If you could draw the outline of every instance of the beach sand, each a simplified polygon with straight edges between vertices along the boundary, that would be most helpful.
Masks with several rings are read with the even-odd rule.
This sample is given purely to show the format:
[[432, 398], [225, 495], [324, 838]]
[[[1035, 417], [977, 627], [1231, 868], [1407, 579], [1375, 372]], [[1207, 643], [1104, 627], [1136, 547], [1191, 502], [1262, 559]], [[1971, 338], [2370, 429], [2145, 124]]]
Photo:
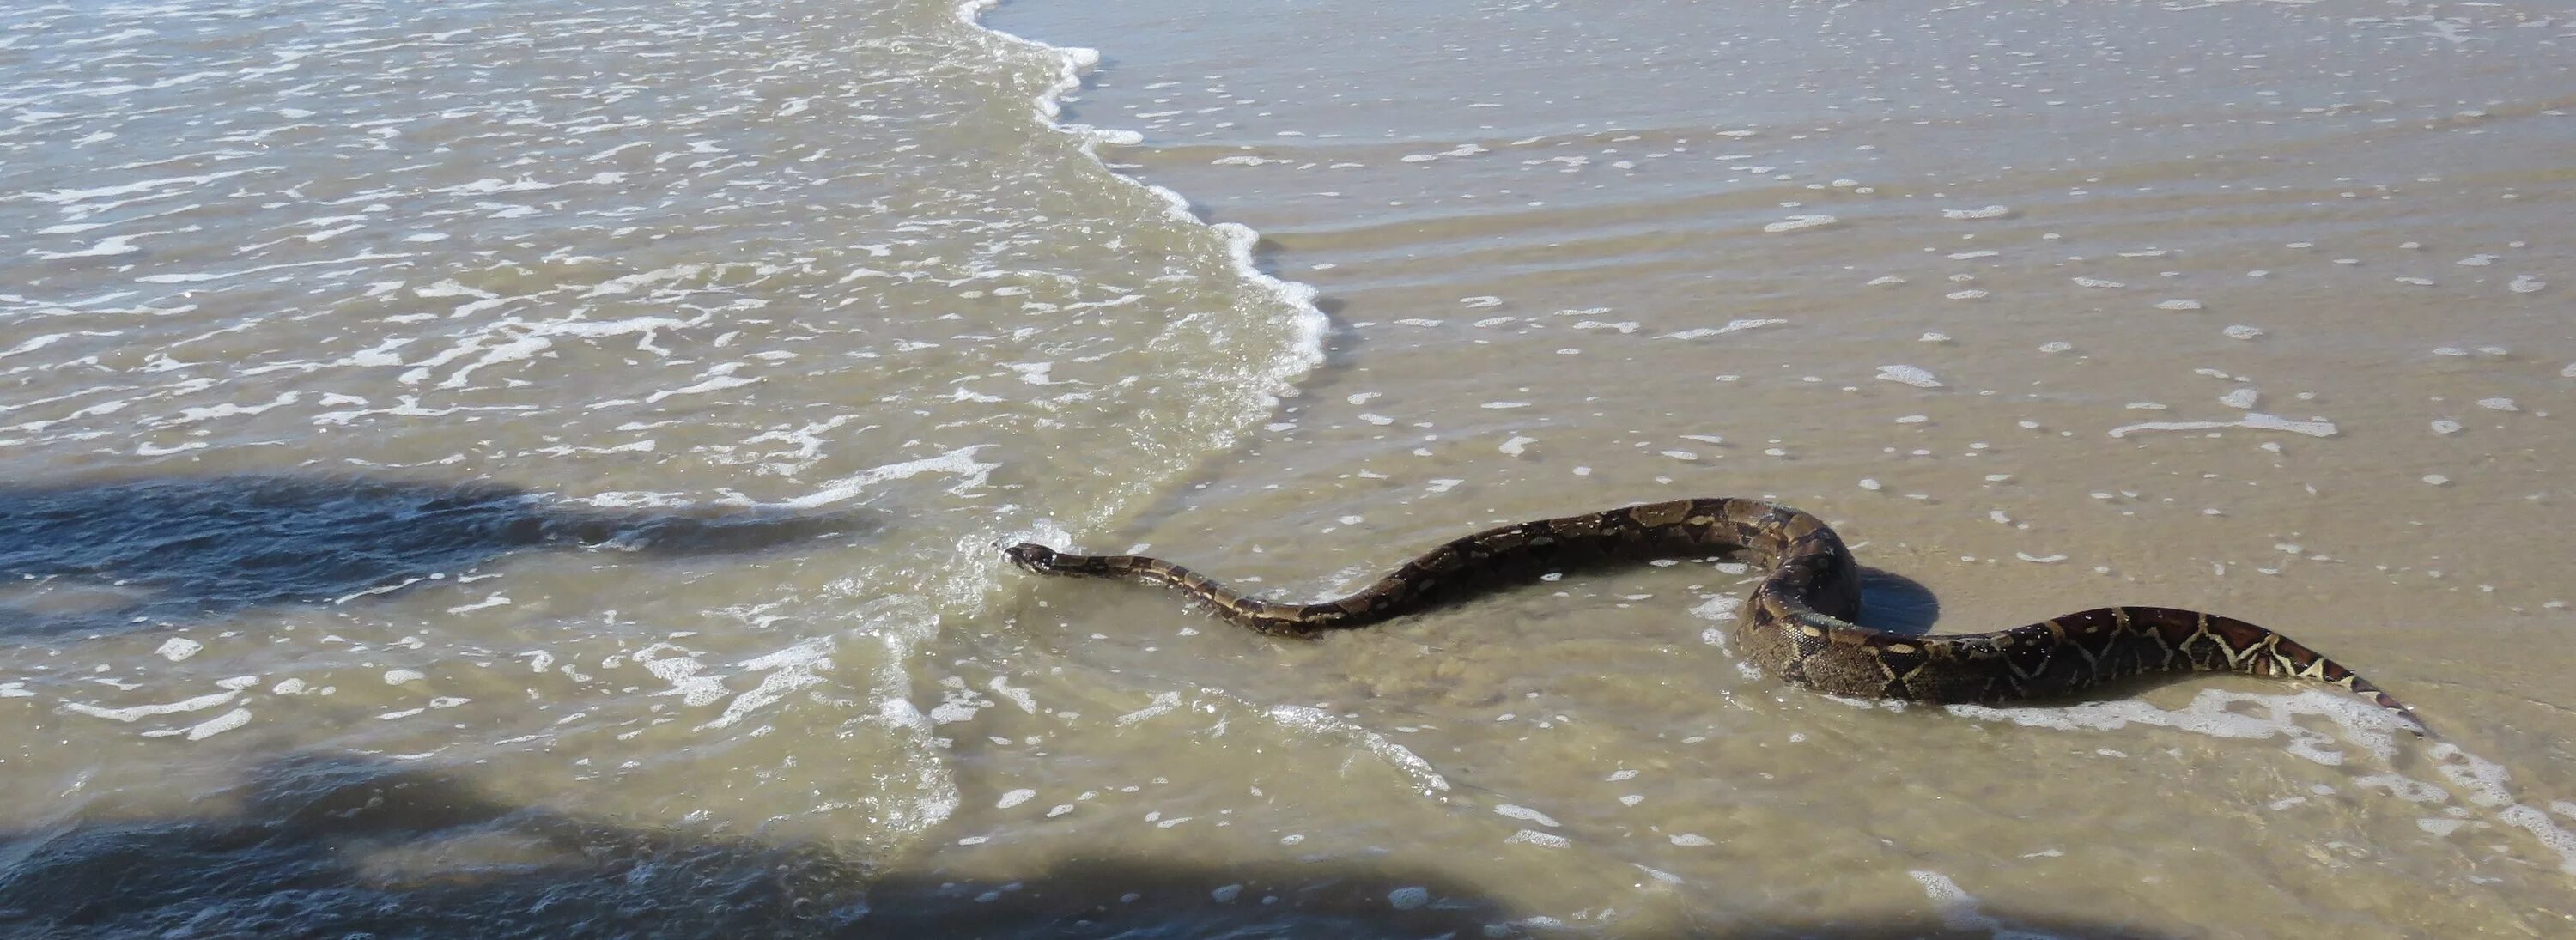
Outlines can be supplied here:
[[[2568, 16], [2533, 4], [2235, 3], [1359, 4], [853, 2], [606, 7], [548, 1], [451, 8], [192, 5], [26, 12], [0, 40], [2, 147], [0, 351], [0, 770], [0, 911], [42, 935], [1334, 936], [2554, 936], [2576, 915], [2576, 735], [2567, 420], [2576, 386]], [[1275, 597], [1328, 598], [1478, 527], [1712, 494], [1769, 498], [1828, 518], [1870, 569], [1862, 621], [1904, 631], [1981, 632], [2111, 603], [2201, 608], [2277, 628], [2415, 705], [2442, 738], [2423, 741], [2336, 689], [2209, 675], [2012, 708], [1903, 707], [1800, 692], [1738, 659], [1727, 637], [1756, 571], [1697, 560], [1579, 573], [1313, 643], [1256, 637], [1154, 590], [1013, 571], [998, 544], [1153, 553]]]

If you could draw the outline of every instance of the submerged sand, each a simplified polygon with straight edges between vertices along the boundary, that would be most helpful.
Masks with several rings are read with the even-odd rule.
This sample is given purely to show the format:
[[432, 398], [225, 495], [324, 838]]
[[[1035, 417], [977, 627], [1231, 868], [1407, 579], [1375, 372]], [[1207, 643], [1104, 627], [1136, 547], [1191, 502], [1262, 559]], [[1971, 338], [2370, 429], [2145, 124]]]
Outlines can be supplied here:
[[[0, 43], [11, 102], [0, 307], [0, 543], [1, 911], [54, 935], [1351, 936], [2554, 936], [2576, 912], [2576, 808], [2565, 416], [2576, 388], [2567, 15], [2531, 4], [2236, 3], [1386, 4], [1019, 3], [981, 12], [991, 25], [1094, 57], [983, 33], [945, 1], [400, 7], [34, 9]], [[1313, 644], [1254, 637], [1151, 591], [1012, 572], [996, 542], [1155, 552], [1285, 597], [1327, 597], [1473, 528], [1689, 495], [1763, 496], [1829, 518], [1872, 569], [1863, 620], [1905, 630], [1982, 631], [2112, 602], [2206, 608], [2281, 629], [2414, 704], [2445, 738], [2420, 742], [2333, 690], [2210, 676], [2032, 708], [1904, 708], [1805, 694], [1747, 668], [1724, 644], [1751, 572], [1697, 561], [1572, 576]]]

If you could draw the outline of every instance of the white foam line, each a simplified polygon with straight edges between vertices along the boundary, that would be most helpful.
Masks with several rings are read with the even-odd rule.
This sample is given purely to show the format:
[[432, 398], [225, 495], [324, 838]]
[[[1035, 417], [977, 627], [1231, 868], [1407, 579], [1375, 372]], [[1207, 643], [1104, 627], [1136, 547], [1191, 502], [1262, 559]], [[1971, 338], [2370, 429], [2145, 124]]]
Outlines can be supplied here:
[[41, 260], [64, 260], [95, 257], [109, 257], [142, 251], [142, 247], [132, 244], [133, 240], [144, 235], [116, 235], [103, 238], [88, 248], [65, 252], [56, 252], [30, 248], [27, 253]]
[[948, 473], [964, 479], [948, 491], [952, 494], [961, 494], [983, 486], [992, 470], [1001, 465], [972, 460], [975, 453], [990, 446], [979, 444], [956, 449], [933, 457], [881, 466], [830, 481], [814, 493], [768, 505], [790, 509], [810, 509], [845, 501], [858, 495], [868, 487], [884, 482], [935, 472]]
[[1762, 327], [1786, 324], [1788, 320], [1775, 318], [1741, 319], [1733, 320], [1723, 327], [1715, 328], [1699, 328], [1665, 334], [1660, 338], [1688, 340], [1727, 334]]
[[2323, 438], [2335, 436], [2339, 431], [2331, 421], [2296, 421], [2262, 413], [2248, 413], [2242, 419], [2234, 421], [2178, 421], [2137, 423], [2116, 428], [2109, 431], [2110, 436], [2117, 438], [2139, 431], [2180, 431], [2240, 428], [2244, 429], [2285, 431]]
[[998, 0], [965, 0], [954, 9], [960, 22], [1004, 40], [1051, 53], [1060, 62], [1057, 80], [1033, 104], [1040, 121], [1079, 140], [1079, 149], [1113, 177], [1144, 188], [1164, 199], [1174, 218], [1187, 224], [1205, 225], [1225, 239], [1230, 259], [1240, 275], [1298, 313], [1296, 328], [1289, 350], [1250, 383], [1265, 410], [1276, 408], [1278, 398], [1293, 394], [1293, 382], [1322, 364], [1329, 321], [1315, 304], [1316, 290], [1310, 285], [1276, 278], [1258, 269], [1252, 254], [1260, 233], [1237, 223], [1206, 224], [1189, 211], [1188, 201], [1177, 193], [1113, 171], [1095, 152], [1101, 142], [1132, 144], [1142, 141], [1140, 133], [1061, 123], [1061, 98], [1081, 88], [1082, 76], [1098, 64], [1100, 53], [1094, 49], [1057, 46], [998, 30], [981, 22], [982, 13], [998, 4]]
[[1450, 784], [1431, 764], [1407, 748], [1388, 740], [1384, 736], [1310, 706], [1278, 705], [1268, 709], [1267, 714], [1281, 725], [1297, 730], [1343, 737], [1355, 741], [1415, 780], [1426, 794], [1444, 792], [1450, 789]]
[[195, 272], [145, 275], [135, 279], [141, 283], [194, 283], [227, 279], [278, 270], [382, 260], [393, 260], [414, 257], [414, 253], [382, 253], [362, 250], [359, 254], [341, 258], [273, 264], [222, 272]]
[[185, 733], [185, 740], [195, 741], [244, 726], [250, 721], [252, 714], [247, 708], [236, 708], [226, 713], [188, 728]]
[[[2248, 693], [2206, 688], [2181, 710], [2166, 710], [2132, 698], [2065, 706], [1945, 706], [1955, 715], [2054, 729], [2112, 731], [2134, 724], [2165, 727], [2222, 738], [2245, 739], [2282, 738], [2287, 752], [2327, 766], [2342, 765], [2346, 757], [2331, 734], [2298, 724], [2299, 716], [2320, 716], [2338, 725], [2345, 742], [2366, 751], [2383, 764], [2394, 757], [2396, 733], [2409, 729], [2405, 720], [2389, 710], [2346, 696], [2312, 688], [2290, 695]], [[2386, 772], [2356, 779], [2412, 802], [2439, 803], [2456, 797], [2531, 835], [2558, 858], [2561, 872], [2576, 876], [2576, 833], [2551, 821], [2546, 813], [2516, 799], [2505, 768], [2444, 741], [2429, 747], [2435, 770], [2451, 787]], [[2269, 714], [2252, 714], [2231, 708], [2236, 704], [2258, 705]]]
[[2445, 742], [2434, 747], [2431, 754], [2439, 761], [2435, 771], [2463, 791], [2468, 802], [2492, 811], [2500, 821], [2530, 833], [2559, 858], [2562, 873], [2576, 876], [2576, 833], [2557, 825], [2542, 811], [2517, 801], [2509, 785], [2511, 777], [2502, 766], [2469, 753], [2453, 744]]
[[779, 701], [796, 691], [825, 682], [815, 671], [831, 671], [834, 642], [829, 636], [809, 639], [784, 649], [736, 663], [742, 669], [768, 673], [756, 688], [734, 695], [720, 716], [698, 726], [698, 730], [729, 727], [756, 710]]
[[2001, 926], [1999, 922], [1981, 912], [1977, 900], [1958, 886], [1953, 880], [1941, 873], [1927, 870], [1911, 870], [1908, 874], [1922, 886], [1928, 900], [1940, 909], [1944, 926], [1956, 931], [1995, 930]]
[[106, 708], [66, 700], [62, 706], [65, 710], [122, 722], [132, 722], [144, 717], [198, 711], [231, 702], [239, 695], [238, 691], [226, 691], [192, 698], [175, 703], [142, 705], [123, 708]]
[[687, 264], [619, 277], [601, 283], [575, 299], [589, 299], [607, 295], [625, 294], [661, 283], [697, 277], [704, 272], [706, 266], [699, 264]]
[[104, 197], [135, 194], [159, 189], [168, 186], [191, 188], [251, 172], [247, 170], [231, 170], [192, 176], [160, 178], [113, 186], [88, 189], [58, 189], [47, 192], [25, 192], [22, 196], [55, 205], [67, 205]]
[[0, 358], [6, 358], [40, 349], [70, 337], [71, 333], [55, 333], [42, 335], [29, 339], [9, 349], [0, 352]]
[[[533, 322], [510, 316], [461, 338], [453, 347], [411, 365], [397, 379], [410, 385], [426, 380], [434, 370], [470, 354], [481, 352], [481, 357], [450, 375], [437, 388], [450, 389], [464, 388], [473, 372], [484, 367], [530, 358], [553, 347], [553, 337], [601, 339], [630, 334], [640, 335], [637, 348], [652, 351], [654, 338], [660, 330], [681, 330], [708, 322], [706, 314], [687, 321], [667, 317], [643, 316], [607, 321], [585, 320], [577, 312], [572, 319]], [[459, 315], [471, 308], [496, 305], [521, 298], [504, 298], [456, 286], [450, 292], [451, 281], [415, 291], [423, 297], [478, 296], [483, 300], [456, 308]], [[649, 283], [666, 272], [650, 272], [618, 280]], [[609, 293], [622, 293], [634, 288], [630, 287]], [[393, 345], [380, 345], [378, 349], [390, 349]], [[606, 291], [605, 284], [593, 293]], [[499, 345], [489, 345], [499, 338]]]
[[[1954, 714], [1988, 720], [2003, 720], [2027, 727], [2113, 731], [2132, 724], [2167, 727], [2221, 738], [2242, 739], [2284, 738], [2293, 754], [2328, 766], [2343, 764], [2344, 754], [2335, 748], [2335, 736], [2296, 723], [2297, 716], [2314, 715], [2334, 721], [2352, 743], [2384, 760], [2394, 755], [2393, 732], [2405, 728], [2404, 720], [2382, 708], [2345, 696], [2311, 688], [2287, 695], [2204, 689], [2180, 710], [2166, 710], [2136, 699], [2120, 699], [2063, 706], [1996, 706], [1953, 704], [1945, 707]], [[2257, 715], [2233, 709], [2234, 704], [2256, 705], [2267, 713]]]
[[[951, 9], [960, 24], [1004, 43], [1034, 50], [1056, 62], [1056, 79], [1033, 99], [1032, 110], [1041, 124], [1073, 139], [1076, 148], [1108, 177], [1139, 188], [1163, 202], [1169, 219], [1179, 225], [1205, 227], [1220, 238], [1232, 268], [1258, 293], [1293, 312], [1290, 338], [1281, 353], [1225, 387], [1244, 396], [1219, 407], [1240, 410], [1236, 416], [1205, 420], [1212, 431], [1206, 442], [1210, 452], [1233, 446], [1243, 434], [1259, 425], [1259, 415], [1277, 410], [1281, 398], [1296, 395], [1295, 382], [1322, 364], [1329, 321], [1315, 304], [1316, 290], [1309, 285], [1279, 279], [1260, 270], [1253, 257], [1260, 233], [1234, 223], [1209, 224], [1192, 213], [1186, 197], [1112, 170], [1096, 151], [1101, 143], [1135, 144], [1144, 140], [1140, 133], [1062, 122], [1062, 98], [1080, 89], [1085, 74], [1099, 63], [1100, 52], [1088, 48], [1062, 47], [1018, 36], [985, 25], [980, 19], [998, 0], [964, 0]], [[1000, 582], [989, 575], [999, 557], [988, 549], [989, 536], [968, 535], [959, 539], [961, 556], [972, 561], [972, 572], [938, 593], [973, 612], [981, 609], [984, 594]], [[879, 471], [910, 470], [910, 465], [898, 465], [835, 481], [816, 494], [785, 504], [792, 509], [841, 500], [880, 480]], [[976, 447], [931, 459], [939, 463], [919, 471], [944, 470], [966, 477], [951, 493], [962, 493], [981, 486], [993, 466], [965, 459]], [[1149, 493], [1151, 482], [1127, 488], [1070, 523], [1077, 527], [1112, 518], [1132, 499]], [[1174, 319], [1167, 328], [1179, 328], [1204, 314], [1194, 313]], [[1057, 527], [1051, 519], [1038, 524], [1051, 531]], [[1129, 303], [1126, 297], [1102, 306]]]
[[[737, 496], [702, 501], [686, 493], [649, 491], [608, 491], [566, 501], [604, 508], [685, 508], [706, 505], [769, 510], [797, 510], [818, 508], [850, 500], [876, 484], [932, 473], [945, 473], [962, 478], [946, 492], [960, 496], [986, 485], [991, 471], [1000, 467], [1000, 463], [974, 461], [974, 454], [993, 445], [979, 444], [959, 448], [931, 457], [878, 466], [826, 482], [813, 493], [777, 502], [760, 502]], [[986, 552], [968, 551], [967, 545], [988, 545], [989, 538], [970, 535], [961, 541], [960, 553], [970, 560]], [[1062, 542], [1071, 540], [1059, 529], [1049, 529], [1042, 535]]]
[[[909, 699], [912, 689], [907, 663], [912, 652], [938, 632], [940, 617], [917, 598], [885, 596], [851, 613], [861, 635], [870, 635], [884, 646], [885, 655], [874, 671], [869, 694], [877, 699], [877, 710], [844, 723], [843, 736], [854, 735], [858, 726], [873, 725], [909, 742], [903, 768], [878, 767], [873, 774], [887, 788], [906, 771], [922, 795], [881, 806], [877, 821], [899, 834], [916, 834], [949, 819], [962, 800], [947, 762], [937, 756], [934, 725]], [[779, 668], [782, 673], [796, 673], [802, 668], [829, 669], [830, 642], [802, 645], [739, 664], [749, 669]], [[745, 696], [757, 696], [774, 689], [767, 683]]]
[[1154, 693], [1148, 705], [1119, 717], [1115, 723], [1120, 727], [1127, 727], [1176, 710], [1180, 704], [1180, 695], [1176, 692], [1167, 691]]

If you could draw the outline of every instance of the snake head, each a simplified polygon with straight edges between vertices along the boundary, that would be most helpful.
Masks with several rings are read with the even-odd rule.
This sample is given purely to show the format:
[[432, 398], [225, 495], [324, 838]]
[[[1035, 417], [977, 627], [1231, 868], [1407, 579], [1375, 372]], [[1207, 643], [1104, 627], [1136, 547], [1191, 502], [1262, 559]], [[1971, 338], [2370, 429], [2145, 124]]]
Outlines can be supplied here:
[[1025, 570], [1042, 573], [1052, 571], [1057, 553], [1052, 549], [1041, 544], [1023, 542], [1005, 548], [1004, 553], [1014, 564]]

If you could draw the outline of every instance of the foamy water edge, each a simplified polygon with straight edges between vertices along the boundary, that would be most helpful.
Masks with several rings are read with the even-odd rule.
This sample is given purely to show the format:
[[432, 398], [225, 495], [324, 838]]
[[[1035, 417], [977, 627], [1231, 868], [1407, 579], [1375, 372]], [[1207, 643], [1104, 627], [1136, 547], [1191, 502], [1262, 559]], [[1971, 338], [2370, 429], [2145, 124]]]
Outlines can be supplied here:
[[[1136, 143], [1142, 135], [1060, 122], [1062, 97], [1081, 87], [1083, 75], [1100, 61], [1095, 49], [1057, 47], [984, 26], [980, 16], [999, 0], [969, 0], [952, 8], [958, 22], [1004, 41], [1042, 52], [1057, 62], [1057, 79], [1032, 102], [1035, 115], [1045, 127], [1076, 138], [1079, 150], [1110, 176], [1153, 193], [1165, 203], [1173, 220], [1209, 227], [1224, 240], [1231, 265], [1250, 283], [1295, 313], [1291, 343], [1243, 385], [1253, 396], [1238, 406], [1239, 414], [1219, 447], [1295, 393], [1293, 382], [1321, 364], [1327, 319], [1315, 304], [1313, 287], [1276, 278], [1259, 270], [1252, 255], [1259, 233], [1237, 224], [1208, 225], [1192, 214], [1183, 196], [1112, 171], [1095, 150], [1101, 142]], [[936, 755], [934, 726], [910, 700], [913, 689], [908, 670], [912, 655], [938, 632], [941, 616], [918, 605], [897, 603], [859, 614], [866, 630], [885, 645], [887, 656], [871, 686], [877, 709], [850, 722], [906, 738], [914, 782], [922, 790], [909, 809], [887, 821], [915, 835], [948, 820], [961, 802], [954, 775]], [[829, 484], [821, 491], [783, 503], [788, 508], [814, 508], [851, 498], [871, 484], [928, 471], [947, 472], [964, 478], [961, 488], [974, 489], [997, 464], [974, 461], [974, 446], [927, 461], [876, 468]], [[970, 533], [956, 542], [962, 576], [932, 589], [939, 606], [971, 617], [984, 613], [998, 581], [1000, 555], [987, 549], [988, 535]], [[1048, 538], [1062, 543], [1070, 533], [1054, 519], [1041, 519], [1004, 534], [1004, 538]], [[1078, 524], [1095, 524], [1119, 513], [1124, 499], [1086, 511]]]
[[1191, 212], [1187, 198], [1167, 188], [1152, 185], [1113, 170], [1096, 152], [1100, 143], [1134, 144], [1142, 141], [1141, 133], [1061, 122], [1063, 97], [1081, 87], [1084, 75], [1097, 65], [1101, 54], [1093, 48], [1059, 46], [1001, 31], [982, 22], [982, 14], [998, 5], [999, 0], [965, 0], [954, 9], [959, 22], [1003, 40], [1047, 53], [1059, 62], [1058, 80], [1033, 103], [1042, 124], [1077, 139], [1080, 151], [1111, 176], [1163, 198], [1174, 220], [1209, 228], [1226, 240], [1232, 265], [1242, 277], [1297, 314], [1293, 342], [1267, 371], [1253, 377], [1260, 408], [1275, 408], [1279, 398], [1295, 396], [1294, 382], [1322, 364], [1329, 320], [1315, 302], [1317, 291], [1312, 285], [1276, 277], [1261, 270], [1252, 255], [1260, 233], [1239, 223], [1206, 223]]

